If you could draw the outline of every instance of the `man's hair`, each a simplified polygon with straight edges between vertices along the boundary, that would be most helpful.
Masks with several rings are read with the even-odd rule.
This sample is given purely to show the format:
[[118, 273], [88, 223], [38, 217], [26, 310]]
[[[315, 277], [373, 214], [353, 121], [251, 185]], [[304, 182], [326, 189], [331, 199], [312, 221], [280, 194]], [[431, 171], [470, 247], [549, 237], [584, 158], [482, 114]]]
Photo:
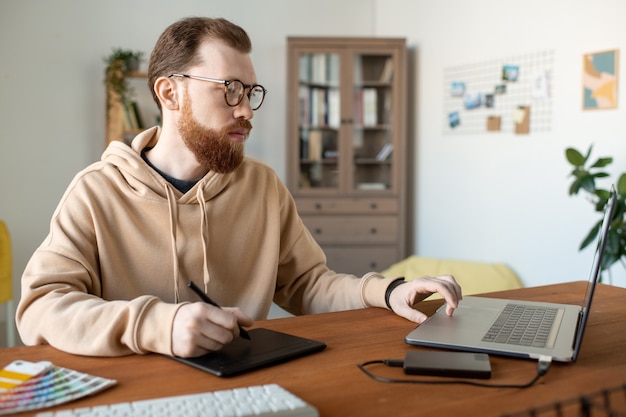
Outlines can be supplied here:
[[198, 53], [198, 49], [201, 43], [207, 39], [221, 40], [231, 47], [242, 53], [250, 53], [252, 48], [250, 39], [246, 32], [240, 27], [225, 19], [219, 18], [190, 17], [181, 19], [168, 27], [160, 36], [151, 54], [148, 69], [148, 84], [157, 105], [161, 110], [161, 105], [154, 90], [154, 86], [157, 78], [178, 72], [183, 72], [188, 68], [201, 63], [201, 59]]

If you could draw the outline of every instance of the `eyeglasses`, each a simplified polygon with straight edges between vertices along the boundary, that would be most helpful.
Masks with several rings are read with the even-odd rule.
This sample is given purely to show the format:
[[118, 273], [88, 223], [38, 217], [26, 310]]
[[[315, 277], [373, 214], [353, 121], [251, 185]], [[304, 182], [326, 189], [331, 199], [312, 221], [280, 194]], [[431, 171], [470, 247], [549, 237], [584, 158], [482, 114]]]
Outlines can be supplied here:
[[258, 84], [250, 85], [246, 84], [241, 81], [236, 79], [232, 80], [225, 80], [178, 73], [173, 73], [168, 76], [168, 78], [175, 77], [181, 77], [222, 84], [224, 85], [224, 95], [227, 106], [235, 107], [241, 103], [245, 94], [245, 90], [248, 89], [247, 96], [252, 110], [256, 110], [260, 108], [264, 100], [267, 90], [262, 86]]

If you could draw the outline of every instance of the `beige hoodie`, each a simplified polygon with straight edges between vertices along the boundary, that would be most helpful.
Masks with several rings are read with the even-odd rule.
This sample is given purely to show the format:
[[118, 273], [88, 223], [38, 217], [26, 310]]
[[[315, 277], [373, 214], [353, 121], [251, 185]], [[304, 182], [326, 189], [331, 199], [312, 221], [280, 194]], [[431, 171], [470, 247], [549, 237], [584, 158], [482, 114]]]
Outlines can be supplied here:
[[78, 174], [68, 187], [52, 217], [49, 234], [28, 263], [22, 278], [22, 297], [17, 308], [16, 321], [21, 338], [27, 345], [47, 343], [66, 352], [87, 355], [110, 356], [152, 352], [171, 354], [171, 336], [173, 319], [181, 303], [199, 301], [185, 285], [191, 279], [221, 305], [239, 307], [255, 319], [266, 319], [272, 300], [295, 315], [368, 307], [385, 307], [384, 293], [391, 280], [372, 272], [361, 278], [331, 271], [325, 266], [325, 256], [301, 221], [292, 198], [273, 170], [259, 162], [248, 158], [231, 174], [208, 173], [184, 196], [142, 160], [140, 151], [158, 141], [159, 128], [152, 128], [136, 137], [130, 147], [120, 142], [111, 142], [100, 160]]

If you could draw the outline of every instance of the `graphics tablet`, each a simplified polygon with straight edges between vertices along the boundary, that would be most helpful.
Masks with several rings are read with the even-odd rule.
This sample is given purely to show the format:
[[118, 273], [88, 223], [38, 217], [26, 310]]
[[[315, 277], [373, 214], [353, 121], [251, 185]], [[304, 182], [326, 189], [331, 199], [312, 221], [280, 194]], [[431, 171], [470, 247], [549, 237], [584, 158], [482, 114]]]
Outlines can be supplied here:
[[277, 364], [302, 356], [321, 351], [326, 347], [325, 343], [263, 328], [256, 328], [249, 331], [251, 340], [246, 340], [242, 338], [237, 338], [218, 352], [213, 352], [193, 358], [170, 357], [173, 359], [221, 377], [226, 377]]

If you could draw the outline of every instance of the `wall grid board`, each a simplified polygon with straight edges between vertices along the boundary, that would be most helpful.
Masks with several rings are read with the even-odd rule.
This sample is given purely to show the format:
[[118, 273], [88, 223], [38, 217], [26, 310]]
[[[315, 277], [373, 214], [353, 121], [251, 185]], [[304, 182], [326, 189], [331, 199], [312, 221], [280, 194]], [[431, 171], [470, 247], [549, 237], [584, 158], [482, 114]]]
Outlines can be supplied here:
[[[554, 52], [550, 50], [518, 55], [502, 59], [494, 59], [463, 65], [445, 68], [443, 72], [443, 104], [442, 127], [444, 135], [491, 133], [516, 133], [516, 123], [520, 122], [519, 105], [529, 108], [528, 130], [523, 133], [551, 132], [553, 99], [551, 93], [554, 82]], [[504, 66], [517, 67], [518, 71], [512, 80], [503, 79]], [[491, 130], [487, 128], [487, 118], [500, 116], [499, 129]], [[458, 118], [458, 125], [451, 121], [450, 114]], [[461, 90], [452, 87], [461, 83]], [[485, 104], [490, 98], [491, 104], [490, 108]], [[465, 103], [467, 99], [470, 103], [469, 108]]]

